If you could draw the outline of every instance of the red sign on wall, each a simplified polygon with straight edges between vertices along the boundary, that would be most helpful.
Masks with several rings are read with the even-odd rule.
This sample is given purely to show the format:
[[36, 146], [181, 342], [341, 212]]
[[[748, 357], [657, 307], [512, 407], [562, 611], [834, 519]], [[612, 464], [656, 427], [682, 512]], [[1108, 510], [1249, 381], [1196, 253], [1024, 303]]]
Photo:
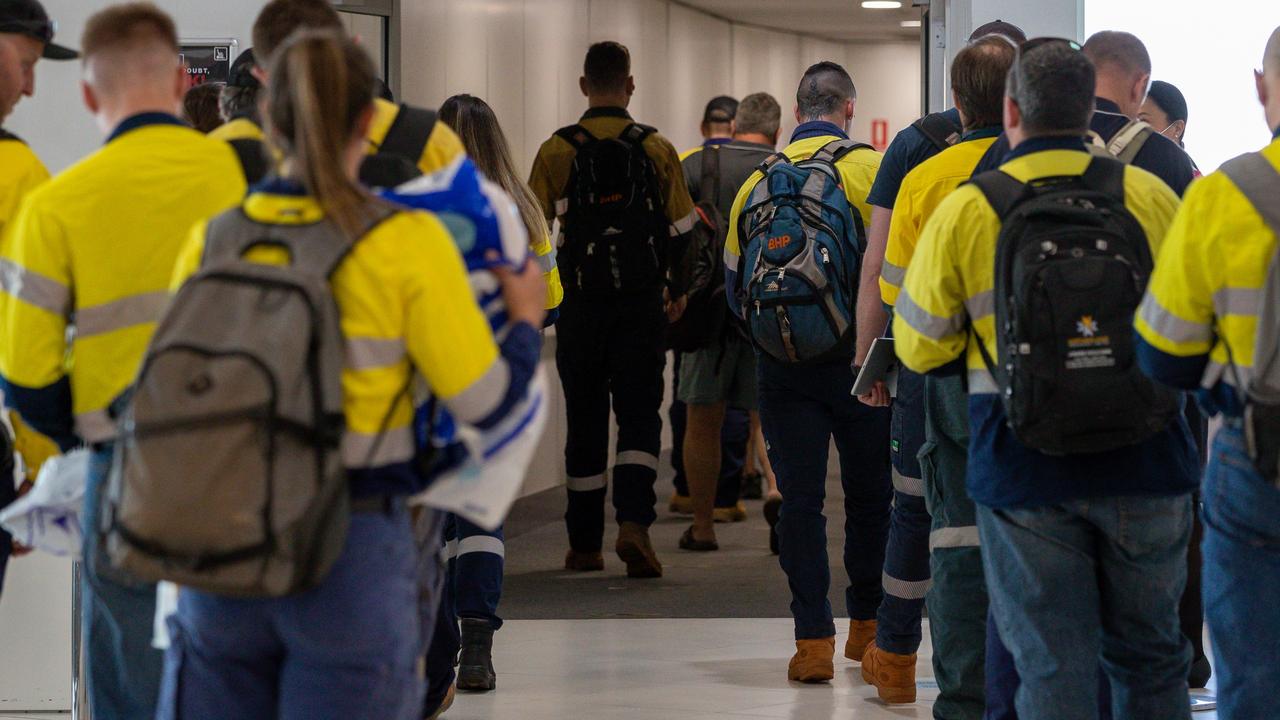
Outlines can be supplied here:
[[871, 127], [871, 143], [877, 151], [882, 152], [886, 150], [889, 144], [888, 131], [888, 120], [879, 118], [872, 120]]

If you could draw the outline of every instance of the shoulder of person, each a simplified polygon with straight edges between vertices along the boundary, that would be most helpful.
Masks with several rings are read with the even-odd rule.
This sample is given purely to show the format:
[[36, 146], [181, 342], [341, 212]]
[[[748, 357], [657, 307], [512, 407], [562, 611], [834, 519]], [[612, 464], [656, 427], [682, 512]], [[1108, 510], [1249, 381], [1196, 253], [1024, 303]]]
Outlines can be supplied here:
[[848, 153], [838, 161], [840, 164], [855, 165], [877, 169], [881, 164], [885, 155], [871, 147], [859, 147]]
[[639, 123], [635, 123], [640, 127], [649, 133], [644, 141], [645, 146], [651, 156], [656, 155], [666, 157], [674, 156], [678, 157], [679, 153], [671, 142], [666, 138], [654, 127]]
[[1136, 201], [1145, 204], [1150, 204], [1156, 201], [1163, 201], [1172, 206], [1178, 205], [1179, 199], [1176, 193], [1169, 187], [1167, 183], [1156, 174], [1135, 165], [1126, 165], [1124, 169], [1124, 182], [1126, 190], [1126, 203]]

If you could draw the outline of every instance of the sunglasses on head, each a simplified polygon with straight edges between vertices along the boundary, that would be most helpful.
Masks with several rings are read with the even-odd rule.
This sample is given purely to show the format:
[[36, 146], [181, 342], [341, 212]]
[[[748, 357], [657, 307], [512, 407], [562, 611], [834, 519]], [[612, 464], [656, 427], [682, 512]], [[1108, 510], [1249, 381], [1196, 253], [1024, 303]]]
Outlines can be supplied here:
[[30, 20], [28, 21], [12, 21], [0, 23], [0, 33], [24, 34], [37, 39], [47, 44], [51, 42], [56, 32], [56, 22], [52, 20]]

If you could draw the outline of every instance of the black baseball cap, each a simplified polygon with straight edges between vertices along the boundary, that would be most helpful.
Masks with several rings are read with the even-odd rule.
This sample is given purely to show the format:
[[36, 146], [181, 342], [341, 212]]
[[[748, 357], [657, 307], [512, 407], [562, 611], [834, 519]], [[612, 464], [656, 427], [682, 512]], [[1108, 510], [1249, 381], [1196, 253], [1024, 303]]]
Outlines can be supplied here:
[[1027, 37], [1024, 31], [1017, 26], [1002, 20], [995, 20], [981, 26], [974, 30], [969, 39], [970, 42], [991, 35], [1000, 35], [1008, 38], [1018, 45], [1026, 42]]
[[256, 65], [253, 49], [249, 48], [240, 53], [232, 64], [230, 68], [226, 85], [230, 87], [249, 89], [258, 89], [261, 85], [259, 81], [251, 72]]
[[0, 0], [0, 33], [19, 34], [26, 35], [44, 43], [43, 58], [54, 60], [72, 60], [79, 57], [78, 51], [52, 43], [57, 27], [56, 23], [48, 17], [47, 13], [38, 0]]
[[704, 111], [703, 123], [726, 123], [731, 121], [735, 118], [739, 103], [737, 99], [727, 96], [718, 96], [709, 101]]

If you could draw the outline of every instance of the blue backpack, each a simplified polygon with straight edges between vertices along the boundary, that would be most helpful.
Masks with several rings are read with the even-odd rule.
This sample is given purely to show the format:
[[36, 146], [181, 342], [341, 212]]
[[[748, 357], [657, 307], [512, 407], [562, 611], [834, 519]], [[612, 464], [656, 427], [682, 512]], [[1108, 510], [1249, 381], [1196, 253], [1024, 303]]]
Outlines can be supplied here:
[[849, 152], [871, 146], [847, 140], [835, 140], [822, 148], [810, 158], [793, 164], [783, 153], [774, 154], [759, 167], [765, 176], [752, 191], [742, 215], [744, 245], [739, 272], [739, 297], [750, 336], [755, 346], [779, 362], [794, 364], [840, 358], [852, 353], [856, 295], [866, 235], [860, 214], [850, 207], [836, 163]]

